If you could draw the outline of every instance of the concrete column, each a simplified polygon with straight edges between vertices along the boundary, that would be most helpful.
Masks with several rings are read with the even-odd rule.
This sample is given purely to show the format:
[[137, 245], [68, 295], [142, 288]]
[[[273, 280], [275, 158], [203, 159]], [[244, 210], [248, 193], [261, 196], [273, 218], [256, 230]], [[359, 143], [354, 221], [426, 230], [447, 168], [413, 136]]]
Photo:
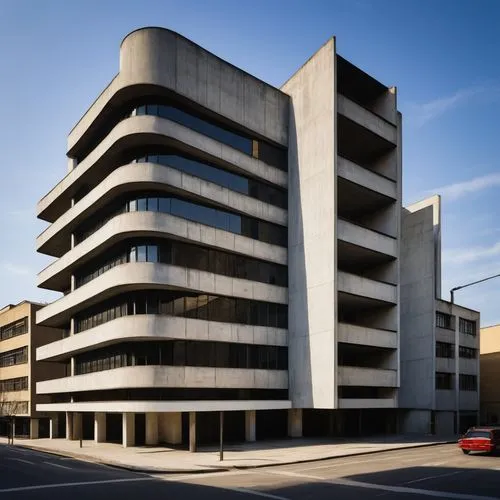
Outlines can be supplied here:
[[122, 413], [122, 442], [124, 448], [136, 445], [135, 444], [135, 413]]
[[68, 440], [72, 440], [73, 438], [73, 413], [71, 412], [66, 412], [66, 439]]
[[145, 434], [145, 445], [157, 445], [159, 442], [159, 430], [158, 417], [158, 413], [146, 413], [145, 420], [145, 427], [146, 425]]
[[71, 277], [70, 282], [71, 280], [71, 286], [70, 288], [72, 293], [75, 290], [76, 286], [76, 279], [74, 274], [72, 274]]
[[72, 439], [74, 440], [78, 440], [82, 439], [82, 430], [83, 432], [82, 425], [82, 414], [80, 413], [74, 413], [73, 416], [73, 435]]
[[256, 441], [256, 410], [246, 410], [245, 413], [245, 441], [252, 442]]
[[159, 441], [170, 444], [182, 444], [182, 412], [169, 412], [167, 413], [158, 414], [158, 419]]
[[71, 357], [70, 364], [70, 375], [73, 376], [75, 375], [75, 358], [73, 357]]
[[97, 443], [106, 442], [106, 413], [96, 412], [94, 415], [94, 441]]
[[298, 408], [293, 408], [288, 410], [288, 433], [289, 437], [302, 437], [302, 409]]
[[51, 418], [50, 417], [49, 426], [49, 435], [50, 439], [54, 439], [59, 437], [58, 433], [59, 423], [59, 418], [57, 415]]
[[70, 238], [70, 247], [72, 250], [75, 246], [75, 237], [74, 233], [71, 233]]
[[71, 318], [70, 321], [70, 333], [69, 331], [70, 336], [74, 335], [75, 333], [75, 322], [74, 318]]
[[39, 437], [39, 419], [34, 418], [30, 418], [30, 439], [38, 439]]
[[189, 451], [192, 452], [196, 452], [196, 412], [190, 412], [189, 415]]

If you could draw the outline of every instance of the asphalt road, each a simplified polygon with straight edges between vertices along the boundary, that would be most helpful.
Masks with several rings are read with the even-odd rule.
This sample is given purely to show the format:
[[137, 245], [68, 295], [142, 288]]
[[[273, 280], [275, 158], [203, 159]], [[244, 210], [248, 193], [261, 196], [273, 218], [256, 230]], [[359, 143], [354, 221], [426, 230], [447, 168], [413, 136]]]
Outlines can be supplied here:
[[435, 498], [453, 498], [459, 500], [484, 500], [488, 498], [500, 498], [500, 456], [474, 455], [464, 456], [454, 444], [405, 450], [286, 466], [282, 466], [208, 474], [156, 475], [141, 474], [10, 446], [0, 445], [0, 500], [68, 498], [72, 500], [128, 499], [141, 500], [161, 498], [214, 500], [271, 498], [277, 500], [320, 499], [373, 499], [384, 496], [389, 500]]

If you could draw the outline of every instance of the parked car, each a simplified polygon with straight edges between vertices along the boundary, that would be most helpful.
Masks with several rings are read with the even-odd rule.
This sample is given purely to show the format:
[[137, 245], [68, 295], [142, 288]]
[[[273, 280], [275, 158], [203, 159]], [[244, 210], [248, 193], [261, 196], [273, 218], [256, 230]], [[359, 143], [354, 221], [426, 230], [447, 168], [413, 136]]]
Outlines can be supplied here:
[[474, 427], [469, 429], [458, 441], [458, 445], [462, 450], [464, 454], [468, 454], [472, 451], [492, 453], [497, 450], [500, 450], [500, 427], [486, 426]]

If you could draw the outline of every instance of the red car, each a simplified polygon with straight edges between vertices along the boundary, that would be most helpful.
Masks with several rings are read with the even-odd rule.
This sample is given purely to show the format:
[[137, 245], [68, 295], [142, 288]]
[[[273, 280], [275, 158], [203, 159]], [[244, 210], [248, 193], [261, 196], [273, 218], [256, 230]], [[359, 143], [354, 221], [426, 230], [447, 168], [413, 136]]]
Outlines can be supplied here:
[[468, 430], [466, 434], [461, 437], [458, 442], [458, 445], [462, 450], [464, 454], [468, 454], [472, 451], [492, 453], [496, 450], [500, 448], [500, 428], [496, 427], [475, 427]]

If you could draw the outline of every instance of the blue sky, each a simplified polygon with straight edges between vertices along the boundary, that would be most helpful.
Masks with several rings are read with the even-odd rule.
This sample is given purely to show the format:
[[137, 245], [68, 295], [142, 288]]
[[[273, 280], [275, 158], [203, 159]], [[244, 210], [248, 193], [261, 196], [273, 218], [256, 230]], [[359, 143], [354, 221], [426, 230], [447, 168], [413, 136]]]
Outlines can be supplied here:
[[[498, 159], [500, 99], [500, 66], [498, 62], [498, 24], [500, 5], [498, 1], [424, 0], [396, 2], [387, 0], [329, 0], [293, 1], [255, 0], [251, 3], [219, 0], [202, 1], [54, 0], [0, 0], [0, 96], [1, 104], [0, 137], [2, 156], [0, 190], [0, 306], [22, 300], [53, 300], [57, 294], [35, 288], [36, 275], [51, 259], [35, 253], [35, 238], [44, 228], [44, 223], [35, 219], [35, 204], [66, 172], [65, 146], [67, 133], [118, 70], [119, 42], [130, 30], [147, 25], [166, 26], [184, 35], [223, 58], [274, 85], [280, 85], [332, 35], [336, 35], [339, 53], [384, 83], [398, 86], [399, 107], [403, 114], [404, 203], [411, 203], [436, 192], [443, 195], [443, 293], [456, 285], [500, 272], [500, 172]], [[500, 323], [500, 278], [457, 293], [456, 301], [482, 311], [482, 325]]]

